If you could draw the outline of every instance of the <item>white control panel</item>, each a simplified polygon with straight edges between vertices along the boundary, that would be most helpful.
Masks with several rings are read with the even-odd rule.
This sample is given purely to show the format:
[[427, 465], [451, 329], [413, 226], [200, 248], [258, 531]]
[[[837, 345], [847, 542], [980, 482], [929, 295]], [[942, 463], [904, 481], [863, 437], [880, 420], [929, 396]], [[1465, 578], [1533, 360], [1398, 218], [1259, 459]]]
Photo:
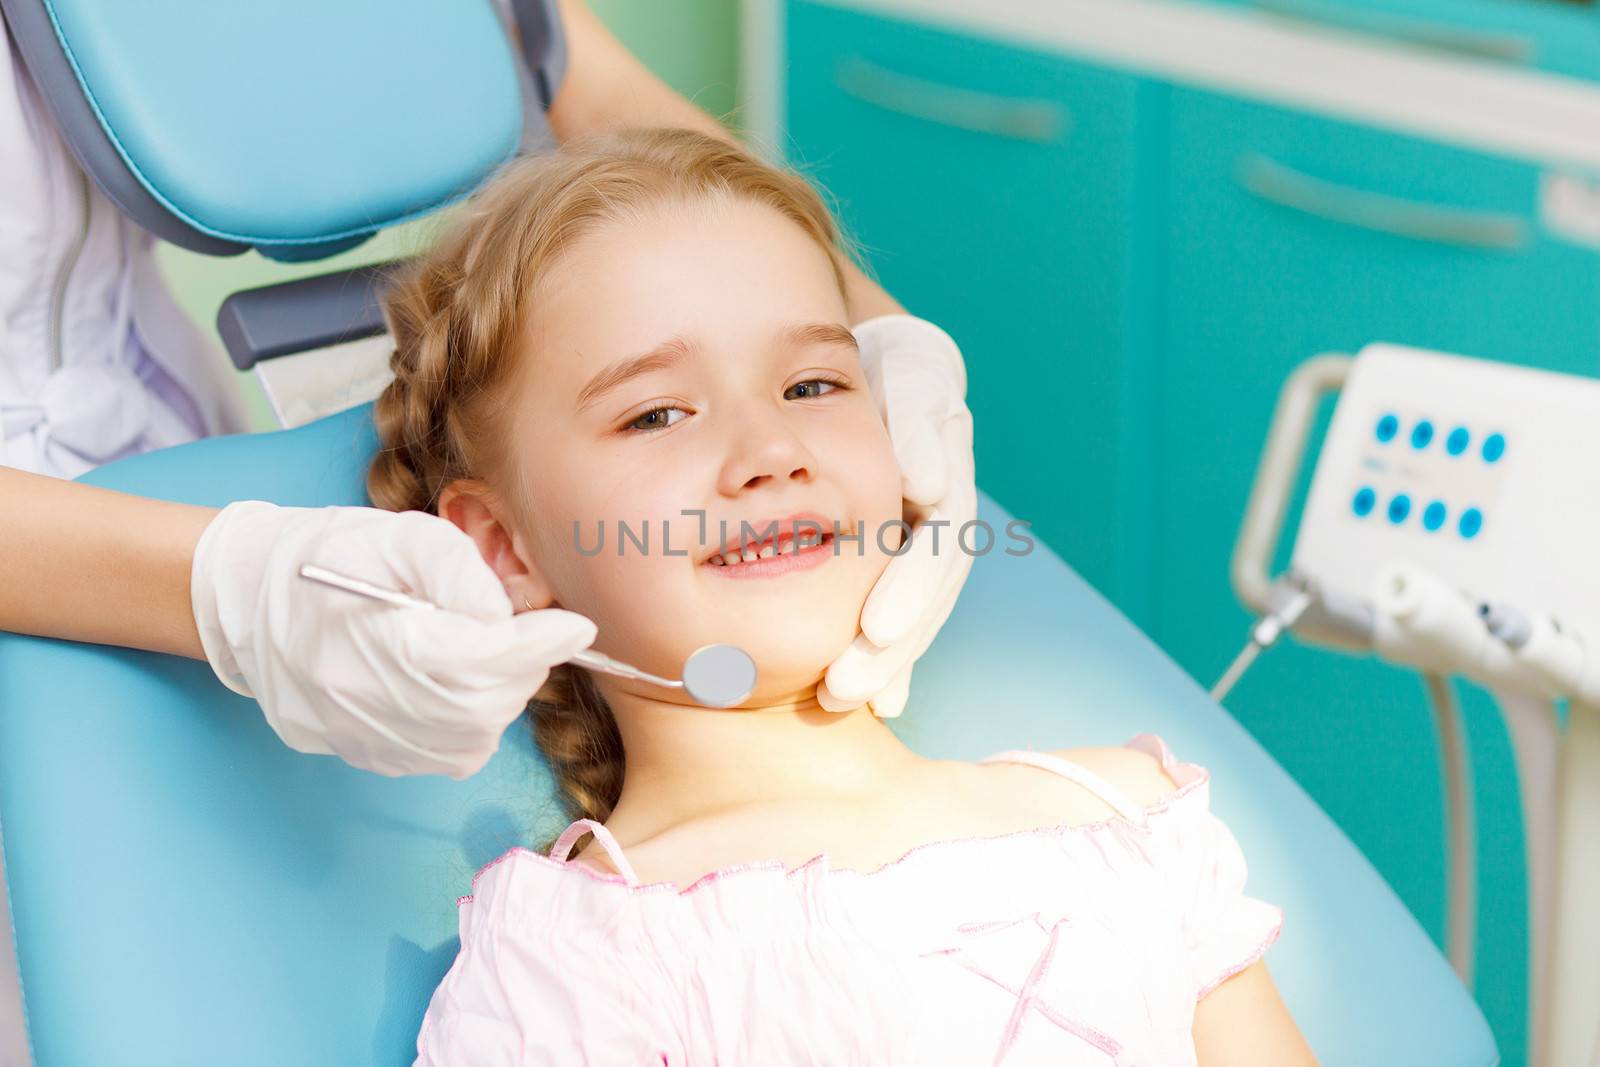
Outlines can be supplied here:
[[1320, 453], [1294, 547], [1293, 567], [1333, 591], [1364, 600], [1379, 569], [1399, 562], [1421, 567], [1481, 600], [1503, 600], [1528, 613], [1546, 613], [1589, 634], [1600, 633], [1600, 380], [1387, 344], [1373, 344], [1357, 354]]

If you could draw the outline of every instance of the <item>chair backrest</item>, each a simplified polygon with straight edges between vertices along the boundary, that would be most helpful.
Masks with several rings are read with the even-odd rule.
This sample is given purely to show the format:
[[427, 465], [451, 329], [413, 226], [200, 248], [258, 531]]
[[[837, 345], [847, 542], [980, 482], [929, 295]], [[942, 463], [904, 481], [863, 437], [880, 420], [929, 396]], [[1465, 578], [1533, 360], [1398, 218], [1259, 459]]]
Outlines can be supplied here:
[[[428, 998], [457, 952], [455, 903], [477, 868], [510, 846], [541, 840], [563, 824], [547, 768], [520, 722], [485, 771], [467, 781], [383, 778], [283, 747], [253, 704], [226, 691], [202, 661], [0, 634], [0, 829], [34, 1056], [39, 1064], [408, 1064]], [[1120, 744], [1142, 730], [1163, 734], [1180, 758], [1211, 767], [1213, 808], [1237, 834], [1250, 863], [1249, 893], [1286, 907], [1286, 930], [1267, 958], [1287, 1002], [1325, 1064], [1491, 1065], [1499, 1061], [1484, 1019], [1428, 936], [1362, 855], [1255, 741], [1152, 644], [1042, 544], [1026, 555], [1006, 555], [1006, 537], [976, 561], [956, 609], [916, 670], [908, 713], [890, 724], [913, 748], [936, 758], [975, 758], [1004, 748]], [[366, 503], [361, 476], [376, 444], [367, 406], [290, 431], [206, 440], [105, 466], [82, 480], [123, 490], [213, 506], [248, 497], [293, 504]], [[1012, 516], [982, 495], [979, 516], [1001, 535]]]
[[[169, 242], [214, 255], [236, 254], [252, 247], [282, 260], [317, 259], [354, 246], [383, 228], [423, 215], [466, 194], [528, 139], [524, 120], [543, 126], [543, 110], [521, 106], [522, 75], [492, 0], [451, 3], [377, 3], [372, 0], [274, 0], [269, 4], [221, 4], [206, 0], [169, 0], [156, 4], [106, 0], [0, 0], [19, 51], [64, 139], [91, 179], [134, 222]], [[566, 54], [552, 0], [509, 0], [522, 14], [520, 44], [541, 51], [527, 62], [542, 85], [559, 78]]]

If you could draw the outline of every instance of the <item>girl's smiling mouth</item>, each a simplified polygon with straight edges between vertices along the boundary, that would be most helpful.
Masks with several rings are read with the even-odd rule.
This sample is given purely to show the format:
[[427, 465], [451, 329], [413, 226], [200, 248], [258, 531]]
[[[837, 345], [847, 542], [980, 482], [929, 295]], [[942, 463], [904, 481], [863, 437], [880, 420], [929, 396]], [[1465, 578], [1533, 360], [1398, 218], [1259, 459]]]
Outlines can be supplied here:
[[797, 539], [794, 529], [781, 530], [776, 537], [755, 545], [750, 545], [712, 556], [703, 565], [727, 578], [756, 578], [773, 577], [822, 565], [833, 553], [833, 537], [832, 532], [801, 528]]

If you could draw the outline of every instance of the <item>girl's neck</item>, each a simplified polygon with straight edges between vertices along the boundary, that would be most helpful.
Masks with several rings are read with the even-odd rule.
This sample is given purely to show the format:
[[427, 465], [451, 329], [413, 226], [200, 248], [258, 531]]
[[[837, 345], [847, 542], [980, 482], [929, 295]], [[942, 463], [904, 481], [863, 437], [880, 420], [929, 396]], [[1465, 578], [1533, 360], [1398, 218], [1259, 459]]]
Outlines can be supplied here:
[[824, 797], [837, 802], [873, 800], [928, 761], [911, 750], [866, 706], [842, 714], [825, 711], [810, 691], [758, 709], [714, 710], [673, 704], [627, 692], [605, 691], [617, 720], [626, 753], [626, 768], [621, 796], [608, 824], [627, 840], [642, 840], [694, 819], [754, 804], [802, 803]]

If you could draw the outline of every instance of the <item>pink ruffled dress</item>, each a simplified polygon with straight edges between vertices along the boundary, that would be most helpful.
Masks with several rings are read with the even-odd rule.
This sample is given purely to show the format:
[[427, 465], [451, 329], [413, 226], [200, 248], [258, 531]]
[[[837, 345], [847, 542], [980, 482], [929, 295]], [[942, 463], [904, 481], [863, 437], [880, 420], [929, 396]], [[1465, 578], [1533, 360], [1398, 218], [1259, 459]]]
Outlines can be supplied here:
[[[419, 1035], [417, 1065], [432, 1067], [539, 1065], [786, 1067], [790, 1065], [1051, 1065], [1055, 1067], [1178, 1067], [1197, 1063], [1191, 1032], [1198, 998], [1263, 955], [1282, 930], [1283, 909], [1243, 894], [1247, 865], [1234, 835], [1209, 809], [1209, 771], [1175, 759], [1160, 736], [1145, 733], [1124, 745], [1156, 756], [1179, 787], [1145, 809], [1085, 768], [1047, 753], [1008, 749], [978, 762], [1023, 762], [1060, 774], [1094, 791], [1118, 812], [1102, 821], [922, 844], [871, 873], [831, 868], [825, 853], [791, 869], [776, 861], [724, 868], [681, 888], [670, 882], [641, 884], [612, 836], [593, 819], [573, 822], [547, 855], [517, 848], [484, 867], [459, 905], [461, 952], [433, 996]], [[573, 843], [592, 829], [623, 877], [566, 861]]]

